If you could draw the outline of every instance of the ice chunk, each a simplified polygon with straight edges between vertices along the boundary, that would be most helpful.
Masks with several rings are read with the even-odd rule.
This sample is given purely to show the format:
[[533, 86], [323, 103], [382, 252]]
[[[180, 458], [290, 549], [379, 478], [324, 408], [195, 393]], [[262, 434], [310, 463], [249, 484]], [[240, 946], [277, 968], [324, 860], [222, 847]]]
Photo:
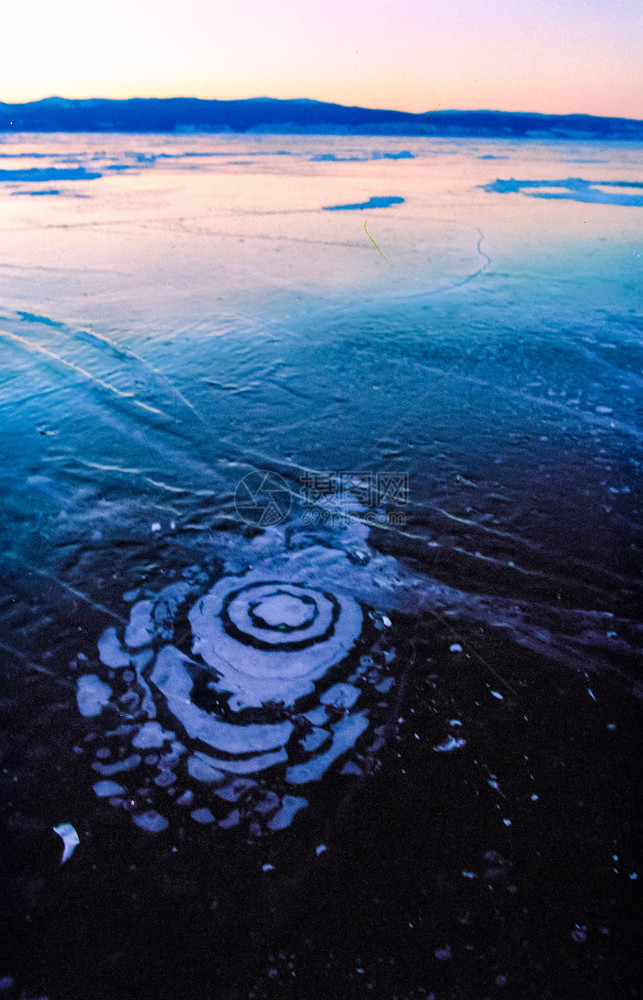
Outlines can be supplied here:
[[150, 691], [149, 686], [143, 675], [143, 671], [153, 657], [153, 650], [148, 648], [131, 657], [131, 662], [136, 671], [138, 682], [143, 691], [142, 711], [151, 719], [156, 718], [156, 707]]
[[95, 674], [80, 676], [77, 681], [77, 702], [80, 713], [87, 718], [97, 716], [108, 703], [113, 690]]
[[303, 714], [305, 715], [303, 716], [314, 725], [318, 725], [323, 726], [328, 720], [328, 713], [326, 708], [323, 704]]
[[305, 807], [308, 803], [306, 798], [288, 795], [284, 795], [280, 809], [275, 814], [268, 823], [268, 828], [274, 831], [284, 829], [290, 826], [296, 812]]
[[152, 620], [153, 602], [150, 600], [144, 600], [136, 603], [132, 608], [130, 614], [130, 621], [125, 630], [125, 641], [128, 646], [136, 648], [144, 645], [150, 642], [154, 635], [154, 626]]
[[321, 695], [320, 702], [325, 705], [332, 705], [338, 708], [349, 708], [353, 706], [360, 696], [360, 689], [345, 683], [340, 683], [334, 685]]
[[214, 792], [217, 796], [226, 801], [233, 802], [238, 801], [245, 792], [251, 788], [256, 787], [256, 782], [248, 779], [241, 778], [235, 780]]
[[224, 780], [225, 776], [223, 772], [214, 766], [214, 761], [205, 754], [197, 750], [194, 755], [188, 758], [187, 764], [187, 768], [189, 775], [198, 781], [202, 782], [215, 783]]
[[100, 659], [106, 666], [117, 669], [128, 665], [130, 661], [130, 657], [123, 649], [120, 642], [117, 637], [115, 627], [109, 627], [104, 631], [97, 644]]
[[124, 788], [116, 782], [108, 780], [97, 781], [93, 786], [93, 790], [98, 797], [103, 798], [124, 794]]
[[141, 757], [137, 754], [133, 754], [122, 760], [108, 765], [95, 761], [92, 765], [93, 769], [99, 773], [107, 777], [119, 772], [132, 770], [139, 766], [141, 762]]
[[160, 787], [170, 787], [176, 780], [176, 776], [171, 770], [162, 769], [158, 775], [154, 779], [155, 784]]
[[166, 830], [169, 824], [167, 819], [161, 815], [155, 810], [152, 809], [145, 812], [132, 815], [133, 822], [142, 829], [148, 832], [154, 833], [158, 833]]
[[333, 742], [331, 746], [326, 752], [311, 760], [300, 764], [294, 765], [287, 769], [286, 780], [293, 784], [301, 784], [319, 780], [334, 761], [354, 745], [360, 736], [368, 726], [368, 716], [366, 711], [347, 716], [332, 726], [333, 734]]
[[230, 828], [238, 824], [240, 820], [240, 814], [238, 808], [229, 813], [227, 817], [219, 821], [219, 826], [225, 829]]
[[434, 750], [440, 752], [446, 752], [461, 748], [466, 745], [466, 739], [456, 739], [452, 736], [450, 736], [442, 743], [433, 747]]
[[63, 841], [63, 852], [61, 860], [61, 864], [65, 863], [72, 855], [75, 848], [80, 842], [78, 834], [73, 825], [66, 823], [62, 823], [52, 828], [54, 832], [60, 836]]
[[256, 812], [263, 815], [273, 811], [280, 806], [280, 800], [276, 793], [268, 789], [260, 801], [256, 802], [254, 807]]
[[155, 633], [165, 639], [171, 639], [173, 633], [175, 620], [178, 610], [188, 596], [192, 588], [187, 582], [177, 582], [163, 588], [156, 599], [152, 616]]
[[277, 764], [287, 761], [287, 753], [284, 747], [281, 750], [270, 753], [266, 753], [251, 757], [234, 760], [226, 760], [214, 758], [210, 758], [215, 766], [224, 770], [229, 773], [238, 774], [248, 774], [267, 769]]
[[195, 822], [202, 824], [209, 824], [215, 821], [215, 818], [209, 809], [205, 807], [193, 810], [190, 815]]
[[166, 740], [171, 740], [175, 738], [175, 733], [168, 731], [164, 731], [158, 722], [149, 722], [144, 724], [135, 736], [132, 741], [133, 746], [144, 749], [160, 748]]

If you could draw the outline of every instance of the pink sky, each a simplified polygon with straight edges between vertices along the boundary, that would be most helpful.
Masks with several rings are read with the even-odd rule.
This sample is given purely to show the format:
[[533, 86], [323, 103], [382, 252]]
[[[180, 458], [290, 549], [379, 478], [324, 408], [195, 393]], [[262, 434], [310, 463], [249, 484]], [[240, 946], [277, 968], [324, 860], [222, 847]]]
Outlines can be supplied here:
[[23, 0], [5, 5], [0, 53], [0, 101], [21, 102], [51, 96], [78, 97], [187, 96], [226, 99], [266, 96], [285, 98], [306, 97], [340, 103], [423, 112], [439, 103], [443, 109], [487, 108], [552, 113], [583, 113], [643, 118], [643, 4], [636, 0], [406, 0], [157, 0]]

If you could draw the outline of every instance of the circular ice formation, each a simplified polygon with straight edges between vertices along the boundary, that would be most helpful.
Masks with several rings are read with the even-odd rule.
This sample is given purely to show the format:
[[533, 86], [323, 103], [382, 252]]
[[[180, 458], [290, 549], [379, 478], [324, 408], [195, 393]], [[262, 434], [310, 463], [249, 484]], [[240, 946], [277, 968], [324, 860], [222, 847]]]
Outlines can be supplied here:
[[[396, 652], [389, 645], [388, 625], [373, 629], [352, 593], [360, 594], [361, 564], [357, 570], [345, 552], [318, 545], [265, 552], [266, 540], [261, 536], [244, 549], [236, 540], [224, 575], [204, 594], [207, 578], [197, 565], [184, 572], [184, 581], [169, 584], [158, 593], [137, 591], [124, 628], [109, 626], [98, 641], [98, 652], [109, 687], [95, 673], [79, 680], [79, 709], [105, 719], [100, 744], [110, 750], [109, 763], [97, 758], [91, 766], [104, 779], [117, 777], [117, 781], [96, 782], [95, 794], [113, 807], [127, 810], [140, 829], [159, 834], [175, 816], [179, 823], [214, 824], [224, 830], [247, 822], [252, 832], [273, 832], [288, 827], [315, 784], [354, 749], [370, 727], [375, 731], [372, 743], [364, 746], [350, 774], [367, 774], [382, 742], [383, 683], [392, 682], [388, 667]], [[370, 642], [369, 656], [349, 656], [357, 643]]]
[[230, 707], [238, 709], [270, 702], [280, 702], [290, 705], [313, 690], [315, 681], [344, 658], [359, 637], [363, 623], [361, 609], [354, 599], [345, 595], [338, 596], [306, 584], [277, 580], [245, 582], [243, 577], [228, 577], [220, 580], [209, 593], [196, 604], [189, 616], [194, 638], [193, 651], [200, 654], [217, 675], [216, 686], [223, 691], [231, 691]]

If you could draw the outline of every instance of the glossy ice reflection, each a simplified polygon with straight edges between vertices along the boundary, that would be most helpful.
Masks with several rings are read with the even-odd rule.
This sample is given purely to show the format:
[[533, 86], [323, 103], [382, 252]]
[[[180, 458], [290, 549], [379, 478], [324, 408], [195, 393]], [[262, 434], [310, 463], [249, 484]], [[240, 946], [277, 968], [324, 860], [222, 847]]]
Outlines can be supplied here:
[[[637, 476], [640, 470], [640, 151], [633, 145], [337, 137], [13, 136], [1, 148], [0, 401], [4, 449], [0, 480], [6, 515], [0, 527], [8, 583], [3, 605], [9, 655], [17, 658], [16, 693], [30, 741], [46, 743], [45, 730], [31, 725], [25, 679], [39, 673], [59, 682], [73, 740], [55, 748], [60, 760], [87, 752], [91, 810], [115, 809], [148, 834], [172, 830], [186, 817], [200, 828], [274, 833], [307, 821], [322, 793], [377, 768], [395, 727], [403, 676], [472, 666], [476, 638], [502, 637], [504, 653], [476, 663], [489, 682], [488, 700], [509, 712], [517, 653], [526, 650], [566, 670], [627, 670], [640, 636], [634, 611], [639, 572]], [[444, 728], [425, 736], [433, 760], [456, 761], [468, 754], [473, 738]], [[239, 483], [282, 483], [258, 521], [254, 491], [240, 516]], [[381, 478], [409, 480], [405, 501], [383, 492]], [[328, 486], [342, 474], [352, 486], [339, 501]], [[437, 627], [448, 629], [435, 653]]]

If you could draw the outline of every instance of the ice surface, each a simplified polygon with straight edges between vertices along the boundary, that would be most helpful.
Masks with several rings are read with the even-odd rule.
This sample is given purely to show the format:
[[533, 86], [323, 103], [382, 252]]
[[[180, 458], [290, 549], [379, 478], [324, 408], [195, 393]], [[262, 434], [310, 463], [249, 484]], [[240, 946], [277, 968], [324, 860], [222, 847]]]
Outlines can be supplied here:
[[[643, 188], [643, 183], [632, 181], [589, 181], [582, 178], [568, 178], [560, 180], [516, 180], [512, 179], [506, 180], [498, 179], [494, 183], [482, 186], [485, 191], [499, 193], [512, 193], [519, 192], [535, 198], [552, 199], [569, 199], [584, 203], [638, 207], [643, 206], [643, 193], [639, 193], [639, 189]], [[606, 192], [603, 188], [609, 188]]]
[[371, 196], [366, 202], [350, 204], [344, 204], [329, 206], [324, 206], [324, 210], [329, 211], [350, 211], [390, 207], [391, 205], [402, 204], [405, 199], [397, 196]]
[[7, 182], [19, 182], [40, 183], [54, 181], [94, 180], [99, 178], [103, 175], [98, 172], [91, 172], [82, 167], [69, 168], [55, 167], [44, 167], [40, 168], [32, 167], [26, 169], [0, 170], [0, 183]]
[[[197, 809], [229, 775], [256, 777], [281, 793], [288, 766], [322, 770], [342, 731], [329, 728], [339, 713], [368, 708], [371, 724], [385, 723], [394, 680], [410, 669], [406, 638], [419, 631], [423, 671], [483, 668], [447, 651], [501, 629], [502, 643], [568, 664], [626, 655], [633, 632], [626, 605], [638, 573], [630, 545], [635, 506], [631, 461], [641, 441], [635, 410], [641, 386], [636, 329], [640, 166], [634, 146], [349, 138], [292, 138], [286, 158], [271, 137], [14, 137], [4, 152], [7, 167], [65, 168], [66, 159], [104, 177], [65, 185], [92, 200], [1, 196], [9, 238], [0, 252], [4, 301], [0, 341], [19, 377], [3, 384], [6, 460], [0, 468], [15, 534], [4, 547], [23, 559], [32, 594], [16, 611], [45, 632], [65, 639], [71, 619], [99, 642], [100, 676], [112, 688], [91, 701], [123, 713], [136, 727], [115, 740], [110, 764], [124, 788], [148, 787], [152, 806], [172, 798], [159, 784], [174, 774], [177, 797], [191, 789]], [[242, 474], [263, 468], [280, 472], [293, 502], [287, 520], [244, 533], [233, 499]], [[180, 734], [193, 764], [177, 766], [127, 756], [155, 717]], [[404, 200], [369, 217], [373, 237], [388, 255], [386, 266], [363, 231], [364, 210], [324, 211], [322, 206], [367, 205], [390, 194]], [[310, 484], [337, 469], [350, 470], [354, 491], [309, 498]], [[383, 472], [409, 473], [410, 503], [380, 502]], [[353, 705], [325, 706], [329, 687], [345, 683], [361, 690]], [[182, 650], [167, 696], [149, 678]], [[189, 770], [209, 746], [213, 756], [201, 775], [224, 775], [209, 785]], [[433, 645], [426, 633], [436, 614], [454, 625]], [[290, 738], [302, 712], [322, 731]], [[493, 715], [516, 709], [492, 673], [485, 680], [504, 696]], [[568, 178], [564, 159], [587, 160], [582, 179]], [[29, 566], [35, 563], [50, 577], [41, 594]], [[174, 281], [158, 281], [172, 247]], [[382, 671], [394, 637], [405, 651]], [[258, 734], [285, 723], [283, 731], [257, 746]], [[360, 656], [370, 654], [370, 666], [353, 682]], [[73, 652], [75, 673], [96, 671]], [[593, 608], [606, 608], [618, 621], [607, 625]], [[378, 650], [364, 649], [376, 625]], [[106, 715], [94, 726], [102, 746]], [[11, 182], [26, 192], [38, 186], [26, 180]], [[41, 524], [40, 542], [23, 526]], [[239, 730], [235, 741], [213, 722]], [[296, 633], [306, 648], [288, 649]], [[498, 190], [498, 174], [515, 181]], [[441, 719], [459, 707], [442, 705]], [[355, 605], [353, 624], [342, 616]]]

